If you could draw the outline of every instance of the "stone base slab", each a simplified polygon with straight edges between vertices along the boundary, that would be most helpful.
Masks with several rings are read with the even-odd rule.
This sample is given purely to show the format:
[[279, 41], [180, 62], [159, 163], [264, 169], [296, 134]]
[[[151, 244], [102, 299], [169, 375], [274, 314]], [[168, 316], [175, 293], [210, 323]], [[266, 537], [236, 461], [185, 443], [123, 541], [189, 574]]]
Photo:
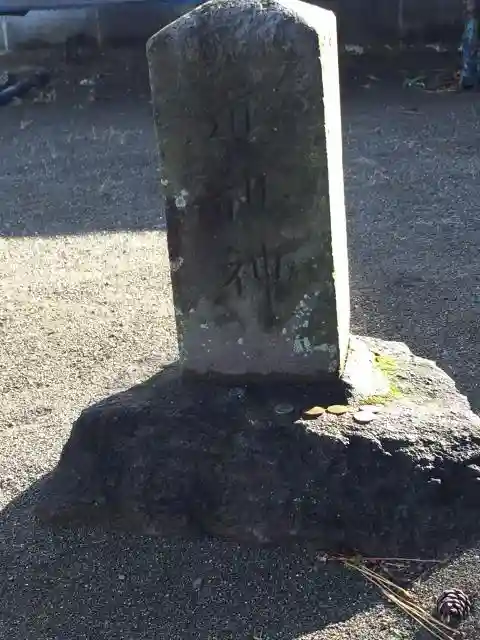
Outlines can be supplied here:
[[[404, 344], [355, 337], [352, 344], [362, 356], [353, 359], [357, 366], [367, 354], [386, 386], [384, 394], [367, 397], [355, 393], [345, 398], [345, 384], [319, 385], [260, 384], [231, 387], [206, 381], [182, 379], [174, 365], [142, 384], [87, 408], [75, 423], [56, 470], [46, 482], [36, 513], [46, 522], [61, 524], [108, 522], [146, 534], [207, 533], [249, 543], [283, 543], [293, 540], [310, 540], [324, 550], [393, 556], [419, 554], [428, 558], [451, 552], [475, 537], [480, 504], [480, 421], [449, 377], [432, 362], [413, 355]], [[347, 401], [354, 407], [360, 402], [382, 402], [383, 410], [372, 423], [356, 424], [351, 411], [342, 415], [324, 414], [315, 420], [304, 420], [301, 413], [310, 406], [337, 404]], [[294, 411], [278, 415], [278, 404], [290, 404]]]

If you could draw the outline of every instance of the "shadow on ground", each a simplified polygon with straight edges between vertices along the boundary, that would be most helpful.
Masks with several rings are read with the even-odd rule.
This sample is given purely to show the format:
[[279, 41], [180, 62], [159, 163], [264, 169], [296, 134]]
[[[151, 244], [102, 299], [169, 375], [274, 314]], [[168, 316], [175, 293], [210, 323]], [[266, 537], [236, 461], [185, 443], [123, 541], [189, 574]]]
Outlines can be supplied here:
[[[42, 64], [51, 73], [52, 81], [43, 94], [27, 96], [23, 104], [1, 108], [0, 142], [2, 150], [0, 161], [0, 181], [2, 197], [2, 212], [0, 218], [0, 236], [11, 237], [71, 235], [108, 231], [137, 231], [164, 228], [161, 200], [157, 182], [155, 137], [144, 47], [113, 50], [103, 57], [86, 60], [83, 64], [66, 65], [56, 53], [42, 55]], [[25, 62], [34, 63], [35, 59], [27, 52], [14, 59], [0, 61], [0, 70], [21, 68]]]
[[32, 507], [41, 489], [41, 481], [7, 507], [0, 517], [0, 562], [2, 566], [0, 636], [11, 640], [50, 639], [76, 640], [80, 638], [164, 638], [186, 640], [195, 638], [224, 640], [262, 638], [288, 640], [323, 628], [329, 623], [341, 621], [378, 602], [377, 596], [361, 580], [339, 567], [315, 564], [315, 553], [304, 549], [279, 550], [265, 549], [252, 550], [214, 540], [159, 539], [83, 530], [54, 532], [38, 525], [32, 516]]

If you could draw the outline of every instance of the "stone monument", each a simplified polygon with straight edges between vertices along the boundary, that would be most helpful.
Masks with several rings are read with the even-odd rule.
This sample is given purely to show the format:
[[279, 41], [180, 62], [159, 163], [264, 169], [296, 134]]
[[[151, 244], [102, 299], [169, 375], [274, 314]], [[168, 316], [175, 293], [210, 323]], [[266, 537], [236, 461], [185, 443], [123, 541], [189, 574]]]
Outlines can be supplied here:
[[172, 365], [141, 385], [100, 402], [81, 413], [37, 508], [38, 515], [52, 523], [105, 519], [141, 532], [161, 535], [192, 530], [255, 543], [309, 539], [324, 550], [353, 551], [380, 556], [436, 557], [464, 545], [477, 535], [480, 476], [480, 423], [453, 383], [434, 363], [416, 357], [402, 344], [349, 336], [348, 287], [335, 18], [331, 12], [294, 0], [219, 0], [202, 5], [159, 32], [147, 45], [166, 208], [174, 301], [181, 355], [179, 368]]
[[182, 364], [185, 371], [247, 377], [268, 375], [318, 378], [342, 373], [345, 364], [349, 337], [349, 302], [336, 27], [335, 14], [300, 1], [229, 0], [206, 4], [163, 29], [149, 41], [148, 50], [155, 119], [161, 157], [162, 184], [165, 191], [167, 223], [174, 301]]

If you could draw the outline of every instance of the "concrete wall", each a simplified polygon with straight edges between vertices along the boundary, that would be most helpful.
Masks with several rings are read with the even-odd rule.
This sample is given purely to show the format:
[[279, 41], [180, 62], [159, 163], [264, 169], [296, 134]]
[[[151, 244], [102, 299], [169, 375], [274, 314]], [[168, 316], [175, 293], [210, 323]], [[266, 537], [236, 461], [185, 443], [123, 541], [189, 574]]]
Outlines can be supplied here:
[[[33, 11], [24, 17], [1, 17], [0, 50], [10, 49], [37, 44], [57, 44], [63, 42], [67, 37], [81, 33], [92, 35], [101, 34], [105, 39], [116, 38], [147, 38], [159, 28], [194, 6], [195, 2], [170, 6], [153, 2], [145, 2], [140, 4], [109, 6], [98, 9], [89, 9]], [[392, 42], [404, 36], [412, 38], [419, 37], [431, 41], [460, 36], [463, 3], [458, 0], [318, 0], [317, 3], [337, 11], [340, 41], [356, 44], [366, 44], [385, 41]]]
[[13, 50], [24, 44], [28, 45], [43, 42], [51, 44], [59, 44], [65, 41], [68, 37], [80, 33], [88, 33], [93, 30], [94, 24], [88, 11], [83, 9], [74, 9], [70, 10], [46, 11], [33, 11], [24, 17], [16, 16], [2, 17], [2, 34], [0, 38], [0, 48], [7, 50]]
[[414, 40], [418, 38], [428, 42], [453, 38], [459, 40], [461, 35], [463, 16], [463, 1], [459, 0], [334, 0], [328, 4], [336, 11], [339, 22], [339, 35], [343, 41], [368, 43], [382, 41], [392, 41], [396, 39], [405, 38]]
[[169, 5], [153, 2], [102, 7], [97, 9], [83, 9], [32, 11], [25, 16], [8, 16], [0, 17], [1, 24], [0, 35], [0, 51], [10, 50], [38, 45], [54, 45], [63, 43], [67, 38], [81, 34], [108, 39], [146, 39], [160, 28], [196, 5], [184, 3]]

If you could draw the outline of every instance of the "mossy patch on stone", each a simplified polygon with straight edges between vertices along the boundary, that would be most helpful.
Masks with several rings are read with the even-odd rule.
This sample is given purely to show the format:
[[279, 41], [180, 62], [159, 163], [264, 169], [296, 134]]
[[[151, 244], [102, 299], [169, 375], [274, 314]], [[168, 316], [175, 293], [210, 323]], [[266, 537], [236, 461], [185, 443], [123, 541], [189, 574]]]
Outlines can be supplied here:
[[385, 405], [389, 402], [397, 398], [401, 397], [401, 392], [396, 388], [392, 388], [394, 389], [390, 389], [388, 393], [384, 395], [373, 395], [362, 399], [363, 404], [368, 405]]
[[387, 376], [394, 374], [397, 369], [397, 364], [395, 359], [391, 356], [386, 355], [378, 353], [374, 353], [374, 362], [377, 367]]
[[395, 374], [397, 370], [397, 361], [391, 356], [378, 353], [373, 353], [374, 359], [373, 357], [374, 366], [380, 370], [388, 381], [389, 387], [387, 393], [379, 395], [372, 395], [362, 399], [362, 403], [366, 405], [374, 405], [379, 404], [384, 405], [402, 396], [402, 392], [397, 385], [395, 379]]

